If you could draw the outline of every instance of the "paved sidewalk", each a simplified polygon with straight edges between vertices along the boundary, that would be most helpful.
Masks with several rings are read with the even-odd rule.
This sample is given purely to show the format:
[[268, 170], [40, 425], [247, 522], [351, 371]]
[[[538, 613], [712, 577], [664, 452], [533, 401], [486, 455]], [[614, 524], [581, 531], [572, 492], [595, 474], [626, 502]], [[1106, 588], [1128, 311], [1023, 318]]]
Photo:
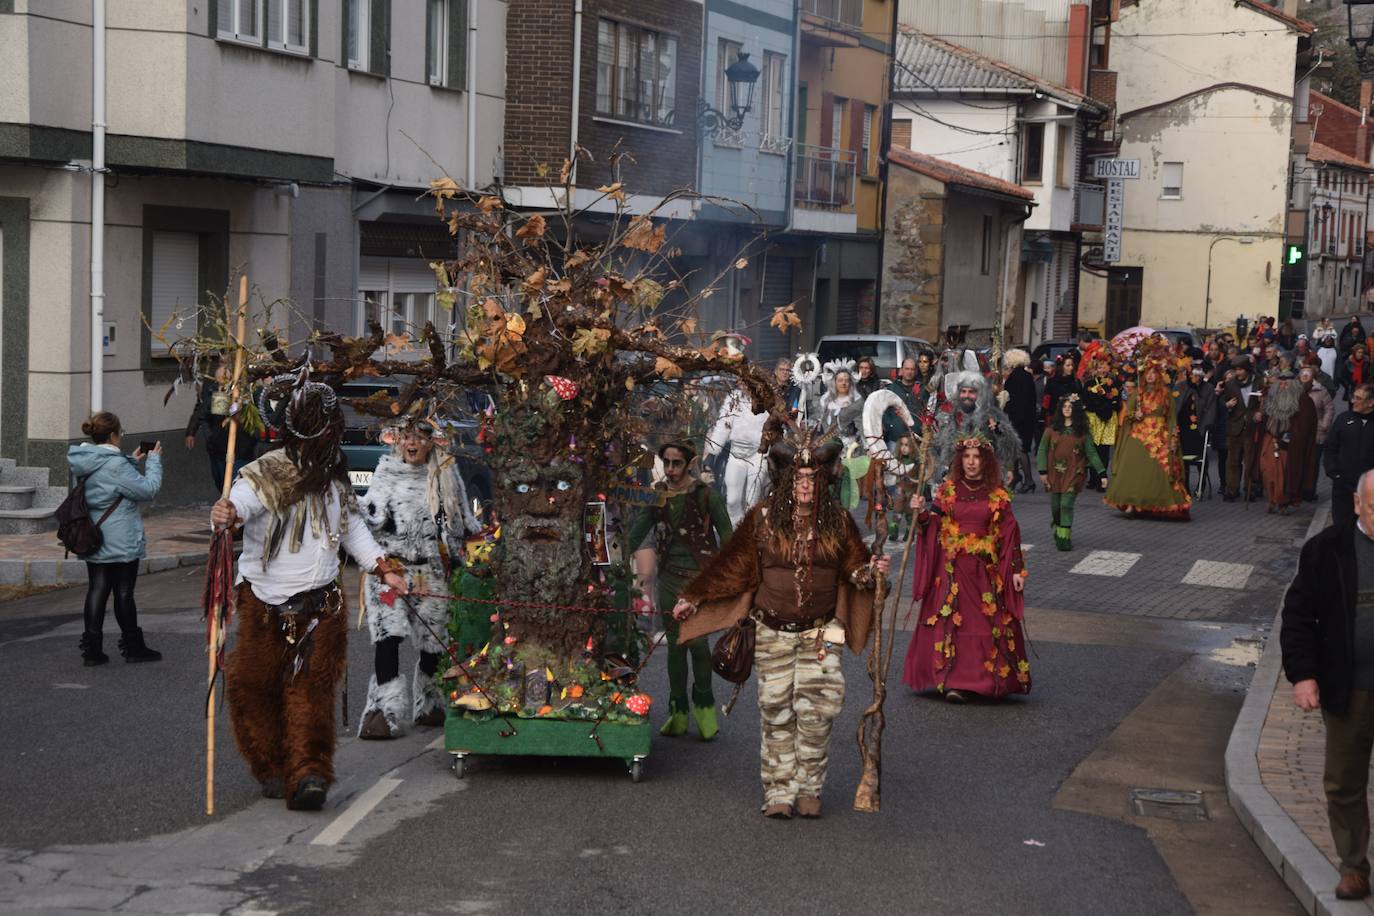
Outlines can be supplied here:
[[[74, 557], [64, 557], [64, 547], [57, 541], [55, 531], [39, 534], [0, 535], [0, 586], [34, 587], [85, 584], [87, 580], [86, 563]], [[204, 565], [211, 537], [209, 526], [209, 511], [207, 507], [161, 511], [145, 516], [144, 523], [148, 543], [147, 554], [140, 568], [140, 573], [158, 572], [184, 566]]]
[[[1370, 914], [1374, 905], [1337, 901], [1333, 893], [1339, 877], [1327, 820], [1322, 781], [1324, 762], [1324, 728], [1319, 713], [1302, 713], [1292, 702], [1288, 682], [1282, 675], [1278, 636], [1280, 620], [1276, 613], [1271, 634], [1233, 730], [1226, 754], [1226, 781], [1231, 804], [1258, 845], [1309, 914]], [[1323, 506], [1312, 520], [1308, 537], [1326, 525], [1330, 508]]]

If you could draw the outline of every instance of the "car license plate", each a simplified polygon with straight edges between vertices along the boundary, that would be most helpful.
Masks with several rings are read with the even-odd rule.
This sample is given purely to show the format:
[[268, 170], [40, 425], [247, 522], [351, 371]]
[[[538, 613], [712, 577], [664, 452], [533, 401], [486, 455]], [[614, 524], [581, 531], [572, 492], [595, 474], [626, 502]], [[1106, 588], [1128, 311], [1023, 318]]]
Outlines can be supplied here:
[[355, 487], [369, 487], [374, 472], [366, 470], [353, 470], [349, 472], [350, 483]]

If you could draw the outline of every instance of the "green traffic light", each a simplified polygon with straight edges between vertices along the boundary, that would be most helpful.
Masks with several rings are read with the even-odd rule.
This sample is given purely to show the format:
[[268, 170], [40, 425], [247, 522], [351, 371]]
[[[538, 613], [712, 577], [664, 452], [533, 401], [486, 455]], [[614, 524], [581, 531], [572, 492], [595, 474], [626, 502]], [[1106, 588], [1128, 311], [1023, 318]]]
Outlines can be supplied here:
[[1300, 262], [1304, 256], [1304, 252], [1301, 246], [1291, 245], [1288, 248], [1286, 263], [1290, 266], [1294, 265]]

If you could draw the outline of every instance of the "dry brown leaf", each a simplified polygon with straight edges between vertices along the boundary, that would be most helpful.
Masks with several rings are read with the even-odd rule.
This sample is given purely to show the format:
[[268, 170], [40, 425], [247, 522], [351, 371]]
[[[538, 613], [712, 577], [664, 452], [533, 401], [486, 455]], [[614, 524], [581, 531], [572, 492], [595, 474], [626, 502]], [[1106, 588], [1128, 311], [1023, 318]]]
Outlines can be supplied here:
[[523, 283], [523, 291], [529, 295], [534, 295], [540, 292], [544, 287], [548, 269], [541, 267], [533, 273], [526, 277]]
[[635, 379], [631, 376], [627, 376], [625, 380], [625, 386], [628, 391], [633, 391], [635, 387]]
[[627, 201], [623, 190], [623, 186], [621, 182], [616, 182], [612, 184], [599, 187], [597, 191], [623, 204]]
[[565, 277], [559, 279], [548, 285], [547, 289], [551, 292], [564, 294], [570, 292], [572, 288], [572, 283], [571, 279]]
[[698, 321], [695, 317], [683, 318], [680, 324], [680, 329], [682, 333], [686, 335], [695, 333]]
[[462, 189], [455, 180], [449, 177], [431, 180], [431, 192], [437, 200], [435, 206], [437, 215], [444, 216], [444, 200], [455, 197]]
[[570, 270], [574, 270], [586, 264], [590, 259], [590, 255], [585, 249], [579, 249], [566, 259], [565, 264], [565, 269]]
[[655, 363], [655, 370], [658, 375], [665, 379], [677, 378], [682, 376], [682, 369], [673, 361], [661, 356], [656, 358]]
[[537, 176], [542, 179], [547, 178], [551, 170], [549, 163], [538, 163], [535, 168]]
[[642, 216], [636, 216], [632, 220], [622, 240], [622, 246], [651, 253], [656, 253], [664, 246], [666, 239], [666, 228], [661, 225], [656, 228], [648, 217]]
[[492, 196], [482, 196], [475, 206], [484, 213], [489, 214], [496, 210], [503, 208], [503, 202], [500, 197]]
[[572, 161], [565, 158], [560, 172], [559, 183], [564, 185], [568, 184], [572, 169]]
[[749, 262], [747, 258], [741, 258], [736, 261], [734, 266], [738, 269], [742, 270], [747, 267]]
[[527, 218], [525, 222], [516, 233], [516, 237], [527, 240], [543, 238], [546, 228], [546, 222], [543, 216], [539, 214], [533, 214]]

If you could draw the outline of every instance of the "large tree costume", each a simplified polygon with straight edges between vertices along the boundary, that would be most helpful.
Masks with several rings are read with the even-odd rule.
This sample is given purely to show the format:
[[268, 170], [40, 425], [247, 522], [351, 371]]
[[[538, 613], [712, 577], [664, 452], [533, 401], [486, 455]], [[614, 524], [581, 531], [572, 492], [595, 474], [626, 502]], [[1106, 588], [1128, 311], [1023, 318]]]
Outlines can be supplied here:
[[[669, 715], [660, 733], [673, 738], [686, 732], [689, 707], [696, 721], [700, 738], [709, 740], [717, 734], [709, 643], [705, 637], [684, 643], [679, 637], [679, 625], [671, 613], [683, 588], [730, 538], [733, 529], [723, 501], [713, 489], [691, 475], [686, 475], [683, 488], [671, 490], [666, 481], [658, 487], [664, 491], [664, 504], [641, 512], [632, 524], [626, 543], [637, 550], [652, 532], [654, 536], [657, 559], [657, 606], [661, 614], [667, 642], [669, 686]], [[675, 448], [691, 461], [696, 455], [685, 443], [670, 443], [659, 450], [660, 458], [668, 448]], [[689, 656], [694, 680], [689, 704], [687, 688]]]
[[982, 474], [976, 482], [965, 479], [961, 462], [954, 460], [949, 476], [937, 490], [932, 507], [918, 514], [919, 537], [912, 598], [921, 602], [918, 621], [905, 662], [903, 682], [917, 691], [937, 690], [957, 698], [965, 691], [992, 697], [1029, 692], [1031, 684], [1023, 627], [1024, 597], [1012, 587], [1012, 576], [1025, 573], [1019, 527], [1011, 508], [1011, 494], [1001, 485], [997, 460], [991, 444], [982, 436], [964, 440], [959, 448], [977, 447], [982, 457]]
[[1178, 436], [1175, 393], [1170, 388], [1166, 367], [1168, 349], [1154, 342], [1159, 338], [1149, 338], [1141, 344], [1137, 357], [1140, 370], [1136, 389], [1127, 402], [1109, 474], [1110, 482], [1104, 497], [1104, 502], [1130, 515], [1188, 521], [1191, 499], [1186, 488]]
[[[800, 444], [777, 443], [768, 454], [775, 484], [765, 504], [752, 508], [725, 547], [682, 592], [681, 598], [697, 610], [682, 623], [680, 638], [693, 639], [730, 626], [751, 615], [757, 628], [754, 659], [761, 720], [761, 775], [764, 791], [763, 811], [770, 816], [790, 816], [793, 804], [805, 816], [819, 815], [819, 798], [826, 776], [831, 728], [842, 707], [845, 689], [838, 644], [842, 642], [857, 654], [866, 646], [872, 624], [874, 576], [869, 552], [855, 523], [831, 493], [839, 450], [835, 442], [816, 447], [807, 436]], [[809, 509], [794, 500], [795, 475], [802, 468], [816, 471], [815, 498]]]
[[364, 569], [383, 574], [394, 570], [360, 516], [339, 447], [345, 418], [330, 387], [290, 378], [280, 419], [286, 444], [244, 467], [228, 496], [238, 520], [244, 524], [243, 548], [237, 571], [237, 642], [226, 663], [226, 693], [237, 746], [268, 797], [287, 797], [289, 807], [318, 811], [334, 778], [335, 717], [334, 701], [346, 658], [348, 618], [344, 593], [337, 581], [341, 545]]

